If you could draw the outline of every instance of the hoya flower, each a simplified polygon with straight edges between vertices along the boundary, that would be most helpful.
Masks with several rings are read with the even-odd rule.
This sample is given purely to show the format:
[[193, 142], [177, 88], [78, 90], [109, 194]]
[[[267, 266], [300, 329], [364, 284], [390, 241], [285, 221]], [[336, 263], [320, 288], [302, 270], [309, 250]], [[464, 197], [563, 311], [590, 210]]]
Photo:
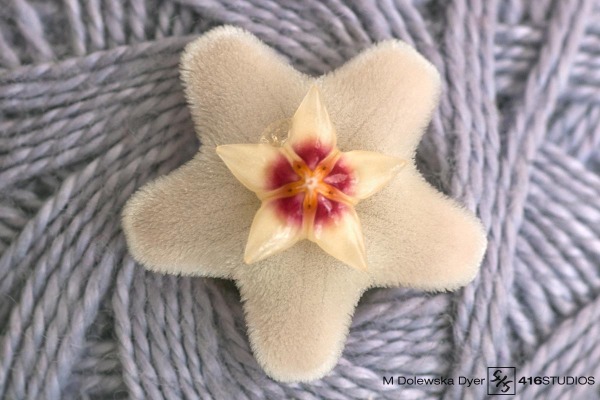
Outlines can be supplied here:
[[[481, 224], [472, 214], [425, 182], [413, 163], [416, 148], [438, 100], [440, 84], [436, 70], [411, 47], [399, 41], [387, 41], [367, 50], [336, 71], [316, 79], [298, 72], [252, 35], [234, 27], [217, 28], [188, 45], [182, 59], [182, 76], [191, 112], [203, 146], [192, 160], [170, 174], [144, 186], [128, 202], [123, 212], [123, 225], [131, 255], [149, 270], [165, 273], [234, 279], [242, 296], [250, 342], [259, 363], [272, 378], [283, 381], [303, 381], [320, 378], [333, 368], [341, 353], [353, 312], [362, 292], [371, 287], [404, 286], [434, 291], [457, 289], [471, 281], [477, 273], [487, 242]], [[274, 125], [290, 127], [284, 143], [260, 143], [260, 137]]]

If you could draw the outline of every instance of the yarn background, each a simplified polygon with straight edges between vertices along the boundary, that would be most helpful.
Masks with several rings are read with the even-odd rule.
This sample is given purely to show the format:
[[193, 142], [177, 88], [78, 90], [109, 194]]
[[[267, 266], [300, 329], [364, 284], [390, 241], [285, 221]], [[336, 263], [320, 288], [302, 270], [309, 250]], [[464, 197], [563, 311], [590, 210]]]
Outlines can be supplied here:
[[[412, 398], [484, 399], [486, 386], [383, 386], [382, 375], [485, 377], [487, 366], [516, 366], [519, 376], [595, 375], [596, 385], [518, 387], [522, 399], [600, 398], [600, 0], [383, 0], [377, 1], [293, 0], [0, 0], [0, 399], [188, 398], [193, 399], [324, 398], [331, 399]], [[224, 23], [245, 27], [277, 50], [300, 70], [316, 75], [332, 70], [378, 40], [397, 37], [413, 45], [439, 68], [445, 81], [441, 103], [418, 152], [419, 168], [433, 184], [478, 213], [488, 230], [489, 248], [480, 275], [473, 284], [455, 293], [430, 294], [402, 288], [367, 291], [358, 306], [343, 357], [330, 375], [313, 383], [281, 384], [266, 378], [250, 352], [238, 292], [231, 282], [198, 278], [180, 278], [147, 273], [127, 253], [119, 219], [121, 207], [136, 188], [186, 162], [198, 148], [178, 75], [178, 61], [183, 46], [203, 31]]]

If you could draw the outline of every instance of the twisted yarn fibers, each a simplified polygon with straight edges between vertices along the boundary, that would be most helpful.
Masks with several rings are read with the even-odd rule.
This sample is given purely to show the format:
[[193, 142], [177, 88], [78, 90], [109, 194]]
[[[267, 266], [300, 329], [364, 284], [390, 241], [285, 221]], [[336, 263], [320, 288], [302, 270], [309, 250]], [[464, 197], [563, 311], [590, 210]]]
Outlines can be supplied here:
[[[416, 398], [477, 399], [487, 397], [486, 385], [382, 385], [382, 376], [433, 377], [486, 377], [486, 366], [516, 366], [519, 376], [596, 376], [596, 385], [530, 385], [517, 387], [522, 399], [600, 398], [600, 31], [600, 0], [383, 0], [372, 2], [353, 0], [129, 0], [125, 1], [69, 0], [6, 0], [0, 9], [0, 399], [134, 398], [169, 399], [287, 398], [316, 399]], [[239, 295], [230, 281], [153, 275], [134, 263], [126, 249], [118, 218], [124, 202], [140, 185], [177, 167], [190, 158], [198, 147], [179, 81], [178, 62], [182, 47], [198, 34], [223, 23], [244, 27], [272, 46], [300, 70], [314, 75], [330, 71], [376, 41], [395, 37], [409, 42], [437, 66], [445, 80], [441, 103], [418, 152], [419, 167], [431, 182], [478, 213], [488, 230], [489, 248], [480, 274], [474, 283], [456, 293], [429, 294], [407, 289], [378, 289], [367, 292], [358, 307], [341, 362], [328, 377], [313, 383], [281, 384], [268, 379], [258, 366], [248, 345]]]

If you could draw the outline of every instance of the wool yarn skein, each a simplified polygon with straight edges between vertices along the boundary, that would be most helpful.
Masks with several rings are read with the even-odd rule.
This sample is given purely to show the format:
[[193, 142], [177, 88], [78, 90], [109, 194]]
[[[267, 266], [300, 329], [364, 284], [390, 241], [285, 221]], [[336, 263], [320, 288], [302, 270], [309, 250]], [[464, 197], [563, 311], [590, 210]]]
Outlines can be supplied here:
[[[384, 385], [382, 377], [486, 377], [488, 366], [515, 366], [519, 376], [595, 376], [597, 385], [517, 385], [521, 398], [599, 398], [600, 369], [600, 28], [600, 0], [384, 0], [373, 2], [354, 0], [129, 0], [125, 1], [69, 0], [10, 0], [3, 3], [0, 14], [0, 399], [134, 398], [139, 399], [315, 398], [342, 399], [390, 398], [475, 399], [487, 397], [487, 385]], [[358, 307], [342, 359], [330, 375], [314, 383], [280, 384], [265, 377], [249, 349], [238, 291], [227, 281], [154, 275], [134, 263], [126, 249], [118, 217], [125, 201], [141, 185], [176, 168], [190, 158], [198, 146], [182, 92], [178, 69], [180, 51], [195, 36], [220, 24], [235, 24], [257, 35], [303, 72], [316, 75], [332, 70], [377, 41], [396, 37], [413, 45], [439, 69], [444, 79], [441, 103], [418, 151], [419, 168], [432, 183], [477, 213], [488, 230], [489, 247], [477, 281], [457, 293], [428, 294], [409, 289], [376, 289], [365, 293]]]

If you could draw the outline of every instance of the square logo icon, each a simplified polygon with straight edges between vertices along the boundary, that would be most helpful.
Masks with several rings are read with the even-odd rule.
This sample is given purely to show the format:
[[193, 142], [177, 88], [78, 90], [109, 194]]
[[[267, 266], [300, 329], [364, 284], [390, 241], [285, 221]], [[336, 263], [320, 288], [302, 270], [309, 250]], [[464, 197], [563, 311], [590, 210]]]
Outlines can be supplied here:
[[516, 395], [516, 367], [487, 367], [487, 395]]

